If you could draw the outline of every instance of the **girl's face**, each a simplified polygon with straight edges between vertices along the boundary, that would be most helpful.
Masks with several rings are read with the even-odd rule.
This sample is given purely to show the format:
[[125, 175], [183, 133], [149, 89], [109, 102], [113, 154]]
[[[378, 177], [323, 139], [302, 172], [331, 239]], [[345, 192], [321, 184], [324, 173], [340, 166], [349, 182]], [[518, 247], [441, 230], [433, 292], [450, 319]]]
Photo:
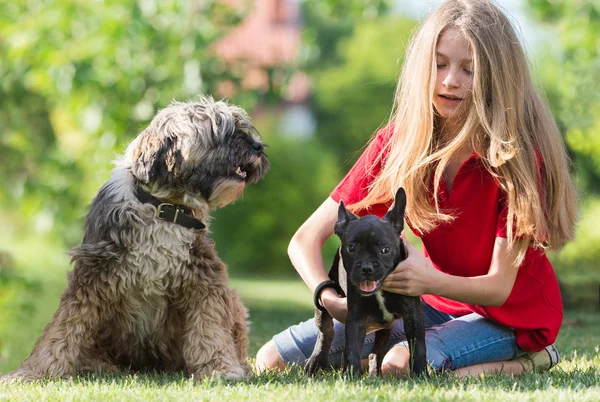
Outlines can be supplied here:
[[473, 71], [472, 55], [469, 44], [457, 29], [453, 28], [449, 28], [440, 35], [436, 48], [436, 55], [437, 75], [434, 95], [433, 100], [433, 104], [438, 114], [449, 123], [460, 118], [459, 107], [469, 99], [471, 95]]

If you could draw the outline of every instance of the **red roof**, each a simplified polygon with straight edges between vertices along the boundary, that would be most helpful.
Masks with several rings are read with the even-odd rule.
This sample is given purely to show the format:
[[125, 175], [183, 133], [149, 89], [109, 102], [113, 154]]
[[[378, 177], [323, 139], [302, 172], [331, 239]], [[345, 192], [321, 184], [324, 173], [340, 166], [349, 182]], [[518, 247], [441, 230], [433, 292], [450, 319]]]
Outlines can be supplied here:
[[[215, 48], [219, 55], [229, 62], [245, 60], [253, 65], [263, 67], [271, 67], [294, 63], [300, 43], [299, 14], [298, 2], [294, 0], [255, 0], [251, 6], [252, 10], [242, 23], [226, 36], [215, 43]], [[244, 0], [221, 0], [235, 7], [244, 7], [248, 2]]]

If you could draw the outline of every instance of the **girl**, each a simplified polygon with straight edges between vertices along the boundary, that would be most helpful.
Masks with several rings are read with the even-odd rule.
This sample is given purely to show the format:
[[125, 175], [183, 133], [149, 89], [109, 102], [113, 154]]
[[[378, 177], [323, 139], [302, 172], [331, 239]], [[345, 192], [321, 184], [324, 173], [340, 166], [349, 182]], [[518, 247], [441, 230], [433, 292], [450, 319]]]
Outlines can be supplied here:
[[[454, 370], [458, 376], [488, 372], [520, 373], [533, 370], [546, 370], [558, 362], [558, 353], [553, 345], [563, 318], [561, 296], [555, 274], [543, 250], [556, 249], [572, 238], [576, 214], [576, 195], [569, 171], [569, 162], [558, 129], [531, 80], [525, 54], [509, 21], [495, 5], [485, 0], [447, 0], [425, 22], [411, 41], [398, 85], [391, 124], [377, 133], [351, 171], [295, 234], [287, 250], [293, 264], [311, 291], [328, 278], [321, 255], [322, 244], [332, 235], [340, 199], [358, 215], [385, 215], [397, 188], [403, 185], [408, 196], [406, 219], [412, 230], [423, 240], [423, 253], [405, 241], [409, 255], [384, 282], [384, 290], [421, 297], [426, 327], [427, 360], [435, 370]], [[312, 319], [279, 333], [257, 353], [257, 370], [283, 368], [290, 363], [300, 364], [310, 356], [316, 340], [316, 329]], [[406, 375], [409, 367], [409, 356], [401, 320], [393, 324], [393, 337], [382, 365], [383, 375]], [[343, 323], [347, 311], [346, 300], [329, 288], [317, 296], [336, 320], [336, 335], [329, 361], [339, 365], [343, 348]], [[368, 357], [373, 339], [372, 333], [364, 343], [363, 358]]]

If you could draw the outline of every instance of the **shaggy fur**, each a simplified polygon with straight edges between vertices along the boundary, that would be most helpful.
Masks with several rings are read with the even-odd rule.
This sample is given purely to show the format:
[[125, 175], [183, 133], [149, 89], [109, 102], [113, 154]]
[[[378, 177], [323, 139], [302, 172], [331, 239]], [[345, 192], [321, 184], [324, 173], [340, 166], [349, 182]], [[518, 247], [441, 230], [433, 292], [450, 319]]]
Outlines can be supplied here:
[[31, 380], [43, 378], [69, 377], [80, 371], [122, 372], [127, 369], [146, 370], [184, 371], [197, 378], [218, 376], [240, 380], [249, 374], [250, 367], [247, 361], [247, 312], [236, 293], [229, 287], [226, 267], [219, 259], [205, 229], [195, 230], [155, 218], [156, 207], [139, 202], [134, 193], [138, 185], [161, 201], [189, 206], [195, 210], [195, 216], [206, 221], [209, 211], [230, 203], [241, 195], [246, 184], [257, 182], [267, 170], [268, 163], [257, 133], [242, 109], [206, 98], [184, 103], [174, 102], [156, 115], [148, 127], [133, 140], [123, 157], [118, 160], [109, 181], [103, 186], [94, 200], [87, 218], [83, 243], [71, 251], [74, 268], [68, 275], [68, 287], [62, 295], [58, 310], [22, 366], [3, 378]]

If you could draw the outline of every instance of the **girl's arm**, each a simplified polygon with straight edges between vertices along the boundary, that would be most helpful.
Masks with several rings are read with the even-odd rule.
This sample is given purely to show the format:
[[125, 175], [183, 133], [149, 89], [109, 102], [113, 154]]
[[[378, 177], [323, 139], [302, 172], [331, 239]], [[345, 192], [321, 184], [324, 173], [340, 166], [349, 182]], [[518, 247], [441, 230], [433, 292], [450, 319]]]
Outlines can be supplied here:
[[[302, 225], [293, 236], [288, 247], [288, 254], [293, 265], [309, 288], [313, 292], [320, 283], [329, 279], [322, 256], [322, 247], [326, 240], [333, 234], [334, 226], [337, 220], [338, 204], [329, 196]], [[347, 311], [346, 299], [339, 297], [336, 291], [327, 287], [321, 294], [321, 302], [334, 318], [341, 322], [345, 322]]]
[[383, 285], [384, 290], [412, 296], [419, 296], [423, 294], [434, 294], [450, 299], [470, 304], [485, 306], [500, 306], [505, 302], [512, 290], [518, 270], [518, 266], [512, 262], [508, 250], [507, 239], [498, 237], [495, 242], [492, 260], [489, 272], [485, 275], [473, 277], [465, 277], [455, 276], [441, 272], [434, 268], [430, 260], [424, 257], [422, 253], [407, 242], [408, 258], [400, 263], [393, 273], [388, 276]]

